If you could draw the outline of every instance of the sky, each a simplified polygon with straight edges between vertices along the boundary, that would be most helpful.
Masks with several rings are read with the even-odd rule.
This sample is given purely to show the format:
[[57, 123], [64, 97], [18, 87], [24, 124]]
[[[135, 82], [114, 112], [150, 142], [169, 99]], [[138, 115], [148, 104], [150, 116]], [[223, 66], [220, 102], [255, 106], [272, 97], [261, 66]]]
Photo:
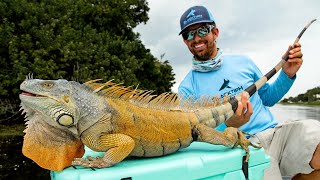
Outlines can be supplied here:
[[[303, 60], [303, 64], [297, 74], [297, 79], [285, 97], [294, 97], [305, 92], [309, 89], [320, 86], [320, 57], [318, 56], [320, 40], [320, 0], [270, 0], [266, 1], [248, 0], [147, 0], [150, 9], [148, 14], [149, 18], [146, 24], [140, 24], [134, 30], [140, 34], [140, 38], [145, 46], [156, 58], [161, 59], [161, 55], [164, 55], [162, 60], [168, 60], [173, 69], [175, 76], [175, 83], [172, 89], [173, 92], [177, 92], [178, 86], [188, 72], [191, 68], [191, 60], [192, 56], [187, 47], [183, 42], [182, 37], [177, 35], [180, 31], [180, 17], [190, 6], [201, 5], [205, 6], [212, 12], [219, 31], [219, 36], [217, 42], [218, 47], [222, 49], [225, 54], [243, 54], [249, 56], [257, 65], [264, 75], [278, 63], [290, 44], [292, 44], [302, 29], [313, 19], [319, 19], [312, 24], [299, 41], [302, 46]], [[271, 83], [275, 80], [279, 73], [268, 82]]]

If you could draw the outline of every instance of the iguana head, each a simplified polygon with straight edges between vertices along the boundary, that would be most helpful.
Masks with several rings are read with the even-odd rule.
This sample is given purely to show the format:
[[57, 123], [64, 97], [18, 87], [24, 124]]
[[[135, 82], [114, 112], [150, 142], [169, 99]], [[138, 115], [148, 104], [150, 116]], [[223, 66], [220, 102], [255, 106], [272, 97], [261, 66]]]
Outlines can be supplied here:
[[98, 117], [101, 112], [98, 95], [84, 85], [76, 82], [64, 80], [44, 80], [28, 78], [19, 86], [22, 91], [20, 95], [22, 109], [26, 112], [27, 127], [25, 131], [23, 150], [23, 154], [34, 161], [43, 168], [51, 170], [60, 171], [64, 168], [71, 165], [72, 159], [83, 156], [84, 152], [83, 144], [79, 138], [81, 133], [98, 121]]
[[78, 136], [77, 128], [76, 126], [78, 122], [79, 118], [79, 114], [77, 106], [72, 96], [73, 87], [69, 81], [61, 79], [59, 80], [48, 80], [32, 79], [28, 79], [23, 82], [20, 86], [22, 93], [20, 94], [21, 104], [23, 108], [27, 113], [29, 115], [34, 113], [38, 113], [42, 115], [45, 119], [44, 120], [50, 125], [58, 128], [67, 129], [72, 132], [76, 136]]

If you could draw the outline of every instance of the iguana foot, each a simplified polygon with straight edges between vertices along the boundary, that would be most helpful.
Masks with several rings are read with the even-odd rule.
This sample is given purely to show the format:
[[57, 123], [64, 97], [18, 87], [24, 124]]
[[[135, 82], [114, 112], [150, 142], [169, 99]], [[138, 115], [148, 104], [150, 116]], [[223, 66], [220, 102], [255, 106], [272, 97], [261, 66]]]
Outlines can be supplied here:
[[208, 143], [220, 145], [236, 147], [239, 145], [246, 151], [246, 162], [248, 162], [249, 158], [249, 146], [252, 146], [256, 148], [261, 148], [261, 146], [258, 146], [251, 143], [244, 135], [244, 133], [236, 128], [231, 127], [227, 127], [224, 132], [222, 132], [215, 130], [210, 127], [209, 127], [204, 124], [199, 124], [194, 127], [192, 132], [194, 140], [195, 141], [207, 142]]
[[91, 168], [103, 168], [113, 166], [114, 164], [109, 163], [105, 161], [103, 157], [96, 157], [96, 158], [89, 156], [87, 156], [87, 158], [88, 160], [81, 158], [76, 158], [72, 161], [72, 165], [75, 166], [81, 166]]
[[237, 147], [238, 145], [246, 151], [246, 160], [244, 161], [248, 162], [250, 156], [249, 152], [249, 148], [247, 147], [252, 146], [256, 148], [260, 148], [263, 146], [253, 144], [253, 143], [248, 140], [244, 135], [244, 134], [248, 134], [249, 135], [248, 133], [243, 132], [239, 130], [237, 130], [238, 140], [234, 145], [233, 147]]

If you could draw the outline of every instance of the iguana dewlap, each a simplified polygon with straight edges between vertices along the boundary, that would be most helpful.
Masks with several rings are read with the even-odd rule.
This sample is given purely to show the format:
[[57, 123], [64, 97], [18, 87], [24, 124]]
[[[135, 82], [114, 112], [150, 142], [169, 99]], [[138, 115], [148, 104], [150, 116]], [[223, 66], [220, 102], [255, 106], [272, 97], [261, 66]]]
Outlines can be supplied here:
[[[150, 91], [134, 90], [108, 82], [103, 84], [93, 81], [82, 84], [76, 82], [64, 80], [41, 80], [28, 77], [19, 87], [23, 91], [20, 95], [22, 109], [26, 112], [27, 120], [23, 148], [23, 154], [34, 161], [43, 168], [56, 171], [60, 171], [71, 165], [79, 165], [87, 167], [101, 168], [113, 166], [129, 156], [148, 157], [161, 156], [173, 153], [182, 148], [188, 147], [193, 141], [198, 141], [235, 147], [239, 145], [246, 150], [248, 159], [248, 146], [252, 145], [237, 128], [228, 127], [223, 133], [212, 129], [228, 119], [233, 115], [231, 104], [227, 102], [216, 105], [217, 103], [208, 98], [204, 98], [196, 102], [190, 98], [182, 102], [180, 97], [167, 93], [154, 97]], [[106, 152], [103, 157], [82, 159], [84, 152], [84, 144], [93, 150]]]

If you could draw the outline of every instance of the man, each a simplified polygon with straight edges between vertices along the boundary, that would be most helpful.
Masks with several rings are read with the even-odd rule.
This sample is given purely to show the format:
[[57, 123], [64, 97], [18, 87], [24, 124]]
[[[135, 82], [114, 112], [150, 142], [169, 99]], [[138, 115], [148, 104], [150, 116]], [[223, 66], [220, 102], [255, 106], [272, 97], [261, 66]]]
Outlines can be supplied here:
[[[296, 78], [296, 73], [302, 64], [302, 55], [300, 43], [296, 43], [292, 49], [288, 49], [290, 55], [288, 60], [284, 65], [279, 75], [274, 83], [270, 84], [266, 83], [258, 92], [251, 96], [248, 103], [246, 95], [242, 95], [243, 99], [234, 116], [224, 124], [219, 125], [216, 129], [222, 131], [228, 126], [236, 127], [245, 132], [255, 135], [251, 140], [260, 143], [271, 157], [271, 167], [265, 171], [265, 179], [282, 179], [281, 174], [284, 176], [295, 176], [294, 179], [309, 178], [320, 178], [320, 122], [313, 120], [292, 122], [280, 125], [271, 113], [268, 108], [278, 102], [288, 91]], [[192, 69], [181, 83], [178, 89], [180, 95], [198, 97], [206, 95], [215, 96], [217, 95], [223, 97], [224, 93], [230, 96], [234, 96], [242, 91], [263, 76], [259, 69], [250, 58], [242, 55], [224, 55], [222, 49], [218, 48], [216, 44], [219, 34], [219, 30], [211, 13], [204, 6], [194, 6], [185, 11], [180, 20], [181, 30], [181, 34], [185, 43], [193, 55], [192, 62]]]

